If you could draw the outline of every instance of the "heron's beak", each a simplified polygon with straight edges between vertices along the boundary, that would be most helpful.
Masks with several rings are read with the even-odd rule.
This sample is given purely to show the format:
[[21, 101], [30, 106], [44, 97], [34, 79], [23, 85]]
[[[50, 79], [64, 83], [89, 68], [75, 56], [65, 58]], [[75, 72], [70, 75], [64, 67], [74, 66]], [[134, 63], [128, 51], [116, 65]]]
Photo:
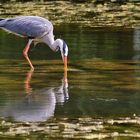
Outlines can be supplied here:
[[67, 56], [66, 56], [61, 52], [62, 59], [64, 64], [64, 70], [67, 70]]
[[64, 56], [63, 59], [64, 65], [64, 69], [67, 70], [67, 56]]

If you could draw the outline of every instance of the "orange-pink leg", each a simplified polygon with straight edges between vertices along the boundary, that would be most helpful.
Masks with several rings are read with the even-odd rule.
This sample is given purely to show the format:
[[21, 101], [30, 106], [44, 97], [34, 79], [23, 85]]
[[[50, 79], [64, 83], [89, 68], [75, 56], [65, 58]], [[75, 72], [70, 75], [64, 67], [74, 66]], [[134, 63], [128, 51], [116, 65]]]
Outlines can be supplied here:
[[23, 51], [23, 54], [26, 59], [28, 62], [31, 68], [31, 70], [34, 70], [34, 68], [28, 56], [28, 52], [31, 44], [32, 42], [32, 40], [30, 39], [27, 44]]

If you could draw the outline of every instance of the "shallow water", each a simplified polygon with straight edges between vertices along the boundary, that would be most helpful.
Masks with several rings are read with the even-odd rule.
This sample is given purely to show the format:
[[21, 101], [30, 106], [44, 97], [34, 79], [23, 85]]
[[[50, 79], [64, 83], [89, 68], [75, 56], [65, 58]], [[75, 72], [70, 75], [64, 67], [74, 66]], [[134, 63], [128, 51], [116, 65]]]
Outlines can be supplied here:
[[[66, 118], [68, 123], [72, 119], [87, 118], [91, 118], [91, 122], [86, 122], [85, 126], [89, 126], [96, 118], [95, 123], [99, 118], [101, 122], [107, 119], [115, 120], [121, 118], [124, 122], [128, 118], [139, 117], [140, 113], [140, 68], [140, 29], [127, 29], [95, 28], [88, 28], [80, 27], [72, 24], [68, 25], [55, 26], [55, 36], [59, 38], [63, 38], [67, 43], [69, 47], [69, 58], [68, 71], [67, 73], [63, 71], [63, 65], [60, 54], [52, 52], [46, 45], [42, 44], [32, 45], [29, 54], [32, 61], [35, 67], [35, 72], [29, 71], [29, 67], [22, 55], [22, 51], [27, 41], [26, 39], [20, 38], [14, 35], [8, 34], [1, 30], [0, 31], [0, 109], [0, 116], [5, 120], [10, 120], [13, 122], [43, 122], [49, 120], [50, 118], [53, 120], [57, 118], [61, 119]], [[120, 126], [118, 130], [114, 130], [119, 133], [121, 128], [125, 132], [129, 127], [131, 120], [125, 123], [128, 127]], [[109, 122], [107, 123], [107, 129], [111, 129], [106, 132], [110, 138], [110, 133], [114, 132], [114, 131]], [[124, 137], [135, 137], [134, 133], [132, 136], [127, 135]], [[136, 134], [135, 124], [132, 128]], [[71, 137], [70, 133], [67, 132], [68, 136]], [[99, 129], [98, 133], [103, 131]], [[76, 138], [83, 138], [82, 136]]]

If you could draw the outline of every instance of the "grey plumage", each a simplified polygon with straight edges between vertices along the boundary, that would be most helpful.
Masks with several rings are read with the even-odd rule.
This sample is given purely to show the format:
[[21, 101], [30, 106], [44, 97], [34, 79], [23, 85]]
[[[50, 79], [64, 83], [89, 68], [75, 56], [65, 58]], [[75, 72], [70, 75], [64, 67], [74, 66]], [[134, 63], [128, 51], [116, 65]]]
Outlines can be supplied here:
[[24, 37], [34, 38], [38, 38], [41, 37], [49, 32], [53, 27], [52, 23], [46, 19], [41, 17], [35, 16], [21, 16], [13, 18], [0, 19], [0, 27], [5, 29], [11, 32]]
[[68, 51], [68, 47], [65, 42], [61, 39], [58, 39], [54, 40], [53, 30], [53, 26], [51, 22], [44, 18], [37, 16], [17, 16], [19, 17], [11, 18], [5, 18], [7, 19], [0, 18], [0, 28], [1, 28], [7, 31], [15, 34], [20, 36], [29, 38], [28, 42], [23, 51], [23, 54], [26, 59], [28, 62], [32, 70], [34, 70], [34, 68], [28, 56], [28, 52], [31, 44], [33, 41], [42, 42], [48, 45], [53, 51], [57, 51], [59, 50], [61, 51], [61, 55], [64, 63], [65, 68], [67, 68], [67, 61]]

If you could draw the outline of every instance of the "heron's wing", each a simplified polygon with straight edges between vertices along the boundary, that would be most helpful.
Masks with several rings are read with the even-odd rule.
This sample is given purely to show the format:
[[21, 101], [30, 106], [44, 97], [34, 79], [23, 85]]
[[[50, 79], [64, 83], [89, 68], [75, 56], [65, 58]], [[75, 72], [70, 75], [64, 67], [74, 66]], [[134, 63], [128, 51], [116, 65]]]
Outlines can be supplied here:
[[5, 30], [9, 30], [9, 31], [22, 36], [35, 38], [40, 37], [45, 34], [49, 32], [50, 29], [51, 31], [52, 26], [51, 22], [50, 22], [46, 19], [40, 17], [34, 16], [20, 16], [18, 17], [9, 19], [5, 19], [5, 23], [4, 21], [2, 28], [7, 29]]

